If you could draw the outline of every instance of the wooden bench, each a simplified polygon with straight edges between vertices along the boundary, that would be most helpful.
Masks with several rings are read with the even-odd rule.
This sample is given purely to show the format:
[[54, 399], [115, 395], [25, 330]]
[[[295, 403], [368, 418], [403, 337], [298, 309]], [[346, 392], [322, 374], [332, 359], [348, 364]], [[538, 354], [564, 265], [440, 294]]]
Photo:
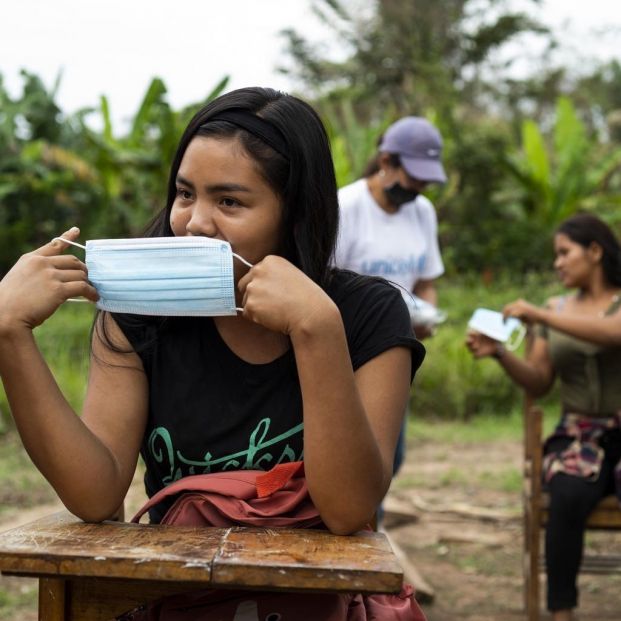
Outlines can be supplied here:
[[31, 577], [39, 579], [39, 621], [106, 621], [137, 605], [166, 595], [195, 589], [214, 588], [245, 588], [271, 591], [393, 593], [400, 591], [403, 576], [401, 568], [384, 534], [367, 530], [350, 536], [338, 536], [319, 530], [240, 528], [198, 528], [132, 524], [122, 522], [84, 523], [65, 511], [0, 534], [0, 571], [5, 574]]
[[[523, 560], [525, 605], [528, 621], [540, 621], [540, 584], [539, 577], [541, 564], [541, 553], [540, 532], [547, 522], [548, 495], [542, 490], [542, 410], [531, 403], [527, 396], [525, 407], [524, 428], [525, 432], [524, 451], [524, 478], [523, 497], [524, 519], [524, 551]], [[587, 529], [621, 530], [621, 513], [616, 497], [612, 495], [601, 500], [589, 516], [587, 523]], [[583, 556], [581, 572], [604, 573], [621, 570], [621, 559], [617, 557], [603, 556]]]

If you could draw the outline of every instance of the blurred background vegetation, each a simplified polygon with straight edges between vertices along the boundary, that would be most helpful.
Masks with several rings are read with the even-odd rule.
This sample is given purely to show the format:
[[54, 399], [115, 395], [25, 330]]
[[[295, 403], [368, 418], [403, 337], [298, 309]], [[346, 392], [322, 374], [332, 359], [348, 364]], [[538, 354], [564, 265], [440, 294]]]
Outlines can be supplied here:
[[[618, 231], [621, 218], [621, 65], [615, 60], [579, 67], [539, 64], [532, 74], [518, 79], [512, 67], [523, 55], [523, 42], [530, 37], [552, 51], [558, 45], [554, 34], [525, 14], [507, 11], [505, 2], [474, 0], [381, 0], [314, 0], [315, 12], [341, 42], [339, 59], [292, 28], [283, 32], [286, 49], [280, 70], [289, 76], [300, 94], [318, 108], [330, 133], [339, 186], [359, 178], [384, 128], [403, 114], [425, 115], [439, 127], [445, 139], [444, 161], [450, 181], [430, 195], [436, 206], [447, 274], [439, 283], [440, 301], [450, 319], [427, 344], [429, 355], [415, 385], [417, 413], [464, 420], [478, 413], [507, 413], [519, 406], [520, 396], [492, 362], [474, 363], [463, 346], [466, 322], [475, 306], [497, 307], [522, 294], [539, 303], [558, 288], [551, 272], [551, 233], [561, 220], [579, 210], [595, 211]], [[227, 89], [228, 76], [205, 88], [205, 99], [178, 111], [171, 108], [163, 80], [154, 77], [129, 127], [119, 132], [113, 125], [105, 96], [91, 108], [67, 115], [55, 103], [59, 82], [48, 88], [37, 76], [24, 70], [22, 94], [11, 97], [0, 78], [0, 277], [21, 255], [75, 224], [82, 228], [82, 239], [137, 236], [164, 202], [168, 167], [178, 138], [196, 108]], [[86, 374], [90, 308], [64, 309], [37, 332], [38, 336], [72, 402], [78, 407]], [[5, 394], [0, 392], [0, 407], [8, 426]]]

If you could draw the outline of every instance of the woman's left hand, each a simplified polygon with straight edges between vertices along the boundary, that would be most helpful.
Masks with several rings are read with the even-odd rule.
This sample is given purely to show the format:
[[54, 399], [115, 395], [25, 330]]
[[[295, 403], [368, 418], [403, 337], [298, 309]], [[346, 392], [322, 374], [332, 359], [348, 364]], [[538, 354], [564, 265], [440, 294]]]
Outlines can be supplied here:
[[498, 351], [499, 342], [485, 335], [475, 331], [468, 331], [465, 344], [475, 358], [480, 358], [492, 356]]
[[503, 318], [513, 317], [517, 318], [526, 323], [541, 323], [543, 320], [544, 309], [543, 309], [532, 304], [523, 299], [519, 299], [506, 305], [503, 309]]
[[303, 329], [312, 329], [313, 322], [323, 322], [337, 310], [336, 306], [326, 293], [300, 270], [284, 258], [273, 255], [268, 255], [248, 271], [239, 281], [238, 288], [242, 295], [243, 316], [267, 328], [290, 336]]

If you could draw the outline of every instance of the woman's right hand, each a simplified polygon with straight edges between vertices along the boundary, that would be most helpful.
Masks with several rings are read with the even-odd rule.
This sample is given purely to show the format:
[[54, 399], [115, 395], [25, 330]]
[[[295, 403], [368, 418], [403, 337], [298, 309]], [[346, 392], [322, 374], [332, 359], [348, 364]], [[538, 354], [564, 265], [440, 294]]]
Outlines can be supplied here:
[[[71, 297], [82, 296], [95, 303], [99, 297], [96, 290], [88, 281], [86, 265], [75, 256], [61, 254], [69, 246], [58, 240], [54, 240], [29, 253], [23, 255], [0, 282], [0, 331], [11, 331], [25, 328], [31, 330], [42, 323], [52, 315], [61, 304]], [[80, 231], [74, 227], [61, 236], [72, 241], [78, 238]]]
[[475, 331], [468, 331], [466, 339], [466, 345], [475, 358], [481, 358], [494, 355], [496, 353], [499, 342], [485, 335]]

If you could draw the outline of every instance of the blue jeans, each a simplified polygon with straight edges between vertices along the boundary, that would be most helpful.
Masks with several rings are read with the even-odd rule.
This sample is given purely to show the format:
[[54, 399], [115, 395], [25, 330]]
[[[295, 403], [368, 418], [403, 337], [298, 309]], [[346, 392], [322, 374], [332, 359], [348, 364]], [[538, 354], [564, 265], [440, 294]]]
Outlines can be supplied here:
[[405, 459], [405, 455], [406, 443], [405, 439], [407, 427], [407, 411], [401, 427], [401, 428], [397, 443], [395, 450], [393, 465], [393, 477], [398, 473]]
[[[406, 440], [407, 422], [409, 411], [409, 407], [406, 411], [404, 416], [395, 451], [393, 463], [393, 477], [398, 473], [405, 459]], [[383, 504], [380, 504], [377, 510], [377, 525], [380, 526], [382, 522], [384, 514]]]

